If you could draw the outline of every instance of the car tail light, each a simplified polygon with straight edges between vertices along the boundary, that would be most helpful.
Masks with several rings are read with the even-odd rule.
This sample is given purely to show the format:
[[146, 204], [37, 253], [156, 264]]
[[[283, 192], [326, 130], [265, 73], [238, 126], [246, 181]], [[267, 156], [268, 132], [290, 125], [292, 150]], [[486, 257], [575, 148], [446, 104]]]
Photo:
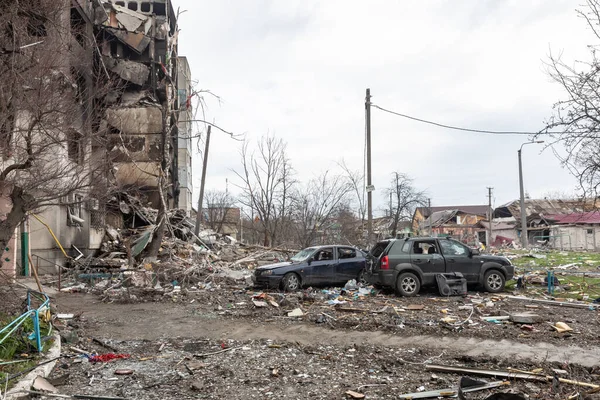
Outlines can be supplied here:
[[381, 262], [380, 269], [389, 269], [389, 260], [387, 255], [383, 257], [382, 256]]

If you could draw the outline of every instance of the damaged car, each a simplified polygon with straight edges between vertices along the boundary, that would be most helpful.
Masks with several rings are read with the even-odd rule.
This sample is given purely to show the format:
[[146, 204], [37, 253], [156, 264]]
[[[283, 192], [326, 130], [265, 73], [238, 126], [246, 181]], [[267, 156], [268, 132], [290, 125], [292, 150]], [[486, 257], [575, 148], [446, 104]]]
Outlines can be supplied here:
[[364, 278], [366, 263], [365, 254], [360, 250], [349, 246], [328, 245], [305, 248], [291, 257], [289, 261], [257, 267], [252, 278], [256, 286], [281, 289], [287, 291], [294, 291], [306, 286], [322, 286], [343, 284], [350, 280], [355, 279], [359, 282], [365, 282]]
[[468, 285], [480, 285], [488, 292], [495, 293], [503, 291], [507, 280], [513, 279], [515, 269], [510, 260], [505, 257], [481, 254], [478, 249], [472, 249], [460, 242], [450, 238], [426, 237], [415, 237], [403, 239], [390, 239], [379, 242], [372, 248], [368, 255], [368, 270], [366, 276], [367, 281], [373, 285], [392, 288], [401, 296], [417, 296], [422, 286], [436, 286], [436, 275], [454, 275], [464, 277]]

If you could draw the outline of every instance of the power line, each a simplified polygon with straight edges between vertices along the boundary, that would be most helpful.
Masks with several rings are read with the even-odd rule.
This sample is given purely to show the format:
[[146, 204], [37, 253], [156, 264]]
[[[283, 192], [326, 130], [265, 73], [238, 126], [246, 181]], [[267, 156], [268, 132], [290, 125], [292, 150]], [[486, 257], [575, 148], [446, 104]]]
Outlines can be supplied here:
[[374, 104], [370, 105], [382, 111], [396, 115], [405, 118], [424, 123], [444, 128], [468, 132], [491, 134], [502, 135], [528, 135], [551, 134], [562, 134], [566, 132], [545, 132], [541, 131], [535, 132], [513, 131], [503, 131], [483, 130], [466, 128], [448, 125], [419, 118], [396, 112], [389, 110]]

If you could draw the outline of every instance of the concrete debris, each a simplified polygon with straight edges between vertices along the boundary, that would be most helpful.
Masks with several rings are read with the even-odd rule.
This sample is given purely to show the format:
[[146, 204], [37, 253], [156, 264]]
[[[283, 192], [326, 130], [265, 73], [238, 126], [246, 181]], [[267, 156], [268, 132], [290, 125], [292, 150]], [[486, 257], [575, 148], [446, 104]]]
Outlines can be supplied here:
[[297, 308], [287, 313], [288, 317], [300, 317], [304, 316], [304, 315], [303, 311], [299, 308]]
[[48, 382], [44, 377], [38, 376], [34, 381], [32, 386], [34, 390], [44, 392], [53, 393], [57, 393], [58, 389]]
[[115, 73], [124, 80], [128, 81], [140, 86], [147, 82], [150, 72], [149, 67], [144, 64], [138, 62], [126, 60], [118, 60], [111, 57], [103, 56], [103, 62], [107, 69]]
[[151, 39], [143, 33], [135, 32], [127, 32], [120, 30], [112, 28], [105, 29], [109, 32], [119, 40], [124, 43], [137, 53], [142, 54], [151, 42]]
[[133, 32], [137, 31], [146, 21], [149, 18], [144, 15], [115, 4], [112, 4], [113, 9], [116, 11], [116, 18], [120, 25], [128, 31]]
[[533, 324], [541, 322], [542, 318], [539, 315], [531, 313], [516, 313], [510, 315], [510, 319], [513, 323], [522, 324]]

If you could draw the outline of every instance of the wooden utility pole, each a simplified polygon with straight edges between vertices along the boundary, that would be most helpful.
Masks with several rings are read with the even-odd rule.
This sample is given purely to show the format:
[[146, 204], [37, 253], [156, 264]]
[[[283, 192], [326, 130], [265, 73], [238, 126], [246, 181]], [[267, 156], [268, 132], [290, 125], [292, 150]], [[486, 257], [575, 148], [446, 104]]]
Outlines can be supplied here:
[[370, 247], [373, 233], [372, 218], [372, 191], [374, 190], [371, 179], [371, 103], [370, 101], [371, 97], [369, 87], [366, 90], [365, 106], [366, 128], [366, 135], [367, 167], [367, 184], [366, 188], [367, 194], [368, 221], [367, 226], [368, 235], [367, 242]]
[[492, 230], [493, 232], [492, 221], [493, 218], [492, 213], [492, 187], [487, 187], [488, 191], [488, 202], [489, 210], [488, 208], [489, 224], [489, 234], [487, 246], [488, 248], [491, 246], [492, 240]]
[[198, 202], [198, 207], [196, 219], [195, 233], [197, 237], [199, 235], [200, 227], [202, 220], [202, 211], [204, 190], [208, 157], [210, 137], [211, 131], [211, 126], [209, 125], [207, 129], [207, 134], [205, 143], [205, 147], [203, 163], [203, 167], [201, 181], [200, 192]]

